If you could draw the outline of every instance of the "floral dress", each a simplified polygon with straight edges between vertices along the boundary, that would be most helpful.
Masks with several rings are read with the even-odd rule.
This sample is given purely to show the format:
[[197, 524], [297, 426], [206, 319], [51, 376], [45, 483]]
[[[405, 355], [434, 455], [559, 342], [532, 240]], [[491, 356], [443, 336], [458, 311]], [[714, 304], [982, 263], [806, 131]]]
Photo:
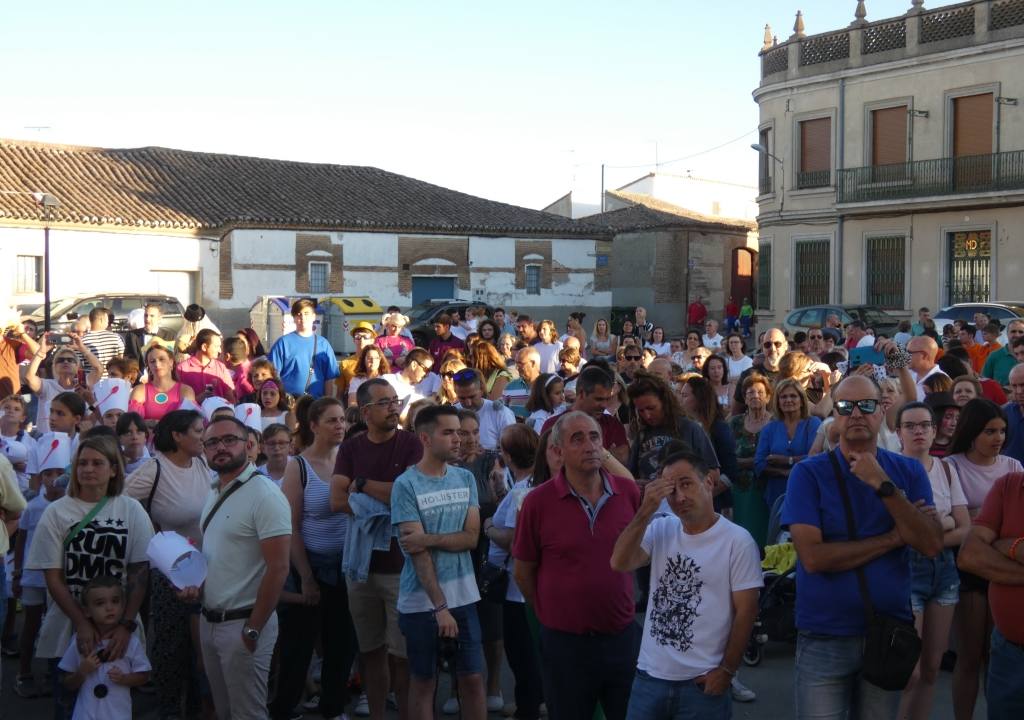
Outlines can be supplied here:
[[[764, 548], [769, 516], [769, 510], [764, 500], [762, 487], [758, 482], [753, 468], [737, 470], [732, 490], [733, 502], [733, 521], [748, 531], [760, 547]], [[730, 418], [729, 426], [735, 440], [736, 460], [753, 459], [757, 448], [760, 432], [752, 433], [745, 429], [745, 414]]]

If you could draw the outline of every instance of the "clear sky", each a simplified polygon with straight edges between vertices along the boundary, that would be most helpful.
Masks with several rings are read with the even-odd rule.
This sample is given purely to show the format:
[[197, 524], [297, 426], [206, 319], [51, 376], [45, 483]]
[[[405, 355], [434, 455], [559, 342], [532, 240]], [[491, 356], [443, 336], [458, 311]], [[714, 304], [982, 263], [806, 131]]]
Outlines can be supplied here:
[[[44, 3], [6, 2], [0, 27], [0, 137], [111, 147], [159, 146], [320, 162], [375, 166], [484, 197], [541, 208], [574, 187], [584, 199], [600, 196], [600, 165], [644, 167], [607, 169], [606, 187], [617, 187], [654, 169], [655, 160], [665, 163], [736, 139], [720, 150], [659, 167], [663, 171], [755, 185], [757, 108], [750, 97], [759, 80], [759, 52], [766, 22], [782, 42], [791, 34], [796, 9], [804, 10], [807, 34], [839, 29], [853, 20], [856, 0], [689, 0], [464, 2], [391, 0], [387, 2], [220, 0], [49, 0]], [[910, 0], [866, 0], [869, 20], [897, 16], [910, 8]]]

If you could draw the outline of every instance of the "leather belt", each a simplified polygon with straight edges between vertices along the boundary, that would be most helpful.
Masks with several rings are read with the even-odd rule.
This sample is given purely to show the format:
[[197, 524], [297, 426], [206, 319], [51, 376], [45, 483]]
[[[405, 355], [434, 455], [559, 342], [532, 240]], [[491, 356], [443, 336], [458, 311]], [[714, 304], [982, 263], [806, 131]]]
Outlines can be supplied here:
[[243, 608], [231, 610], [213, 610], [204, 607], [201, 611], [202, 615], [211, 623], [220, 623], [249, 618], [254, 608]]

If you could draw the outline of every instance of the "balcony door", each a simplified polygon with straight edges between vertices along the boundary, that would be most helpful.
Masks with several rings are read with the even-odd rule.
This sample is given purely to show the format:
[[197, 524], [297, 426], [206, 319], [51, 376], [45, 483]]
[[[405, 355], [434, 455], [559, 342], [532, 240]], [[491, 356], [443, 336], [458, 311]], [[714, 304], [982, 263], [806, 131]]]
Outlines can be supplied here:
[[871, 123], [872, 127], [871, 148], [872, 182], [901, 182], [907, 179], [908, 141], [908, 105], [900, 105], [893, 107], [880, 109], [871, 111]]
[[970, 302], [988, 302], [990, 297], [992, 247], [990, 230], [976, 230], [949, 233], [947, 239], [949, 251], [948, 282], [948, 304]]
[[994, 97], [992, 92], [953, 98], [953, 151], [956, 188], [958, 192], [986, 191], [992, 189], [992, 169], [994, 106]]

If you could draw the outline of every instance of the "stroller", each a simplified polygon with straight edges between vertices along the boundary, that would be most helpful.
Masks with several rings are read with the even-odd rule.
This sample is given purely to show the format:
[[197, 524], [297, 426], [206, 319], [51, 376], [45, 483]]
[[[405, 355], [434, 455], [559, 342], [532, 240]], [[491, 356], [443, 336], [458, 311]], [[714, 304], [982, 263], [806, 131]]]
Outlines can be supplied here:
[[764, 645], [769, 641], [792, 642], [797, 636], [795, 621], [796, 582], [795, 577], [796, 568], [795, 553], [787, 531], [782, 530], [780, 520], [782, 506], [785, 495], [777, 499], [771, 510], [767, 537], [772, 544], [765, 547], [765, 558], [762, 564], [764, 584], [758, 603], [758, 614], [743, 659], [744, 665], [757, 666], [762, 660]]

